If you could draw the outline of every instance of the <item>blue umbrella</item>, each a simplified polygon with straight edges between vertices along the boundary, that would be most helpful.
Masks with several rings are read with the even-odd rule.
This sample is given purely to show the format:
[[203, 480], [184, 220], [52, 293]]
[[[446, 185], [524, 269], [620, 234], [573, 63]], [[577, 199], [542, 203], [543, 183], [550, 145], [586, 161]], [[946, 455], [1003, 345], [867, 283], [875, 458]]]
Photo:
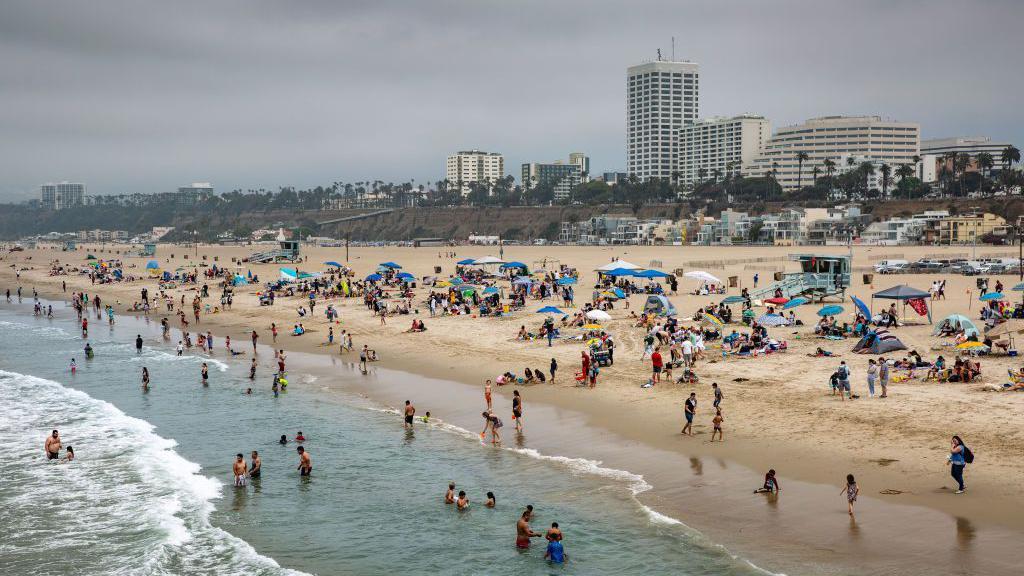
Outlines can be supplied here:
[[400, 279], [407, 280], [415, 280], [415, 276], [411, 274], [406, 272], [401, 272], [403, 273], [399, 273], [396, 277]]
[[979, 297], [979, 301], [985, 301], [998, 300], [1004, 297], [1002, 293], [998, 292], [990, 292]]
[[547, 306], [538, 310], [537, 313], [548, 314], [559, 314], [561, 315], [565, 313], [556, 307], [552, 306]]
[[380, 266], [393, 269], [400, 269], [403, 267], [393, 262], [389, 261], [387, 262], [381, 263]]
[[764, 314], [757, 319], [758, 323], [764, 326], [780, 326], [789, 324], [789, 321], [783, 316], [776, 314]]
[[514, 285], [531, 285], [532, 281], [529, 277], [525, 276], [521, 276], [516, 278], [513, 282]]
[[471, 258], [467, 258], [459, 261], [455, 264], [460, 265], [470, 265], [474, 263], [475, 259]]
[[498, 287], [490, 286], [492, 287], [488, 287], [483, 290], [483, 294], [491, 294], [498, 293], [499, 291]]
[[559, 285], [570, 285], [578, 283], [575, 278], [566, 276], [558, 279], [556, 283]]
[[809, 302], [810, 300], [804, 297], [798, 297], [794, 298], [783, 305], [782, 309], [786, 310], [797, 307], [804, 304]]
[[159, 269], [160, 267], [159, 263], [155, 260], [151, 260], [147, 263], [146, 268], [149, 269]]
[[863, 301], [856, 297], [851, 295], [851, 299], [858, 309], [866, 318], [870, 319], [872, 316], [870, 310], [867, 306]]
[[383, 277], [379, 274], [374, 273], [369, 275], [364, 279], [367, 281], [380, 281]]
[[327, 261], [323, 263], [328, 266], [339, 268], [343, 267], [343, 265], [335, 261]]
[[729, 296], [723, 299], [721, 303], [726, 304], [731, 304], [745, 302], [745, 297], [737, 295], [732, 295], [734, 296]]
[[619, 288], [614, 288], [610, 291], [614, 294], [619, 298], [625, 298], [626, 296], [625, 292]]
[[462, 279], [458, 277], [454, 277], [450, 279], [449, 278], [449, 282], [454, 285], [459, 285], [463, 283]]
[[827, 316], [833, 316], [842, 313], [844, 310], [842, 306], [836, 305], [829, 305], [823, 307], [817, 311], [817, 314], [822, 317]]
[[528, 269], [527, 265], [521, 262], [510, 262], [500, 265], [498, 269], [514, 269], [512, 268], [521, 269]]
[[636, 276], [636, 272], [632, 270], [623, 268], [616, 268], [602, 273], [605, 275], [615, 277], [622, 276]]

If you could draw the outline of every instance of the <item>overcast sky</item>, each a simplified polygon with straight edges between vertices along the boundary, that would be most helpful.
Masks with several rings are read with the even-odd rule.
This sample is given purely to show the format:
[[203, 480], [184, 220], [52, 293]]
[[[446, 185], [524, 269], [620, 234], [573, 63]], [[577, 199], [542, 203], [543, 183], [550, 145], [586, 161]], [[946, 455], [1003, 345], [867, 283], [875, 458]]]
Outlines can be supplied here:
[[32, 198], [43, 181], [85, 181], [93, 194], [166, 191], [194, 181], [212, 181], [218, 191], [290, 185], [301, 187], [369, 179], [435, 181], [443, 177], [446, 154], [471, 147], [505, 154], [506, 171], [518, 177], [521, 162], [565, 159], [572, 150], [590, 153], [593, 173], [624, 168], [624, 83], [626, 66], [654, 58], [659, 47], [667, 58], [675, 35], [675, 56], [701, 64], [700, 115], [763, 114], [777, 127], [825, 114], [872, 114], [921, 123], [923, 137], [986, 135], [1020, 144], [1024, 141], [1024, 74], [1024, 2], [1017, 0], [782, 0], [368, 1], [44, 1], [0, 0], [0, 200]]

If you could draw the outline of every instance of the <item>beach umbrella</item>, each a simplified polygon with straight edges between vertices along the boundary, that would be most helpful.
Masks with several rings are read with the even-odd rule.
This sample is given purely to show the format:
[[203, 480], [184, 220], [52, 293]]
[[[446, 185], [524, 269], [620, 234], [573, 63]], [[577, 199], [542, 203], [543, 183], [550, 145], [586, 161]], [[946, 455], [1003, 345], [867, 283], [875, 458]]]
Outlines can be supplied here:
[[328, 261], [324, 262], [325, 265], [338, 268], [342, 268], [344, 266], [343, 265], [335, 261]]
[[491, 294], [498, 293], [499, 291], [498, 287], [490, 286], [492, 287], [488, 287], [483, 290], [483, 294]]
[[415, 280], [415, 276], [407, 272], [401, 272], [403, 273], [399, 273], [396, 277], [400, 279], [407, 280]]
[[979, 301], [984, 301], [999, 300], [1004, 298], [1003, 294], [999, 292], [990, 292], [979, 297]]
[[614, 277], [629, 276], [635, 276], [638, 274], [635, 270], [623, 268], [616, 268], [611, 270], [600, 272], [605, 275]]
[[596, 324], [592, 323], [591, 324], [587, 324], [582, 326], [583, 329], [588, 330], [600, 330], [603, 328], [600, 324]]
[[599, 346], [602, 342], [600, 338], [592, 338], [586, 342], [587, 347], [588, 346]]
[[[1024, 326], [1020, 325], [1014, 325], [1009, 322], [1005, 322], [1000, 324], [985, 332], [987, 337], [997, 337], [1008, 334], [1024, 332]], [[965, 329], [965, 334], [969, 333]], [[975, 328], [975, 334], [977, 334], [977, 330]]]
[[956, 346], [957, 349], [964, 350], [987, 349], [988, 347], [984, 343], [976, 341], [966, 341]]
[[531, 285], [533, 281], [529, 277], [525, 276], [520, 276], [513, 280], [513, 285]]
[[601, 296], [607, 299], [617, 300], [620, 298], [615, 293], [610, 291], [606, 291], [606, 292], [601, 293]]
[[469, 258], [458, 261], [456, 264], [461, 266], [470, 265], [474, 263], [474, 259], [470, 258]]
[[781, 305], [788, 303], [790, 299], [781, 297], [766, 299], [765, 302], [770, 304]]
[[524, 270], [528, 269], [527, 265], [521, 262], [514, 261], [516, 262], [508, 262], [500, 265], [499, 269], [503, 270], [508, 269], [524, 269]]
[[797, 297], [787, 302], [783, 305], [783, 309], [786, 310], [797, 307], [804, 304], [809, 302], [810, 300], [806, 298], [802, 297]]
[[641, 267], [630, 262], [621, 259], [619, 260], [615, 260], [596, 269], [597, 272], [607, 272], [616, 269], [637, 270], [641, 269]]
[[823, 307], [817, 311], [817, 315], [822, 317], [829, 316], [833, 316], [841, 313], [845, 310], [842, 306], [836, 305], [828, 305]]
[[706, 271], [692, 271], [684, 273], [684, 277], [708, 283], [721, 284], [721, 280]]
[[463, 283], [464, 281], [459, 277], [454, 277], [448, 280], [453, 285], [459, 285]]
[[858, 309], [866, 318], [870, 319], [872, 315], [869, 308], [863, 301], [856, 297], [851, 295], [851, 299]]
[[717, 317], [709, 313], [706, 312], [702, 314], [702, 320], [718, 327], [724, 326], [723, 321]]
[[575, 278], [569, 276], [560, 278], [556, 282], [556, 284], [561, 285], [570, 285], [578, 283]]
[[622, 289], [618, 288], [613, 288], [609, 291], [619, 298], [625, 298], [626, 296], [625, 292]]
[[403, 267], [396, 263], [389, 261], [388, 262], [380, 263], [380, 266], [392, 269], [400, 269]]
[[446, 280], [442, 280], [435, 283], [435, 287], [447, 287], [452, 286], [451, 282], [450, 282]]
[[757, 319], [757, 321], [760, 325], [771, 327], [788, 325], [789, 321], [783, 316], [776, 314], [764, 314]]
[[158, 269], [160, 268], [160, 264], [155, 260], [150, 260], [146, 265], [146, 269]]
[[734, 296], [729, 296], [725, 298], [720, 302], [723, 304], [730, 304], [741, 303], [745, 301], [745, 297], [737, 295], [732, 295]]
[[380, 274], [374, 273], [369, 275], [364, 279], [367, 281], [378, 281], [382, 280], [382, 276]]
[[502, 264], [506, 262], [500, 258], [492, 256], [486, 256], [479, 259], [474, 260], [473, 263], [475, 265], [479, 265]]
[[537, 311], [537, 313], [548, 314], [558, 314], [562, 315], [565, 313], [556, 307], [552, 306], [545, 306]]
[[591, 310], [584, 315], [589, 319], [597, 321], [604, 321], [611, 320], [611, 316], [607, 313], [601, 310]]

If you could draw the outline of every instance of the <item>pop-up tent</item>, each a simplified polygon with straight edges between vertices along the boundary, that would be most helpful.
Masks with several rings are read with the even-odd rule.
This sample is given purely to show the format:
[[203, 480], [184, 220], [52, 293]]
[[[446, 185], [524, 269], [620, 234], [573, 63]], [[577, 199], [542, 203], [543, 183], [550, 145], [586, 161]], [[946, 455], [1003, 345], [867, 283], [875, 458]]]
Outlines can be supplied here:
[[644, 313], [654, 313], [660, 316], [671, 316], [676, 314], [676, 309], [668, 299], [662, 295], [650, 295], [647, 300], [644, 307]]
[[619, 268], [630, 270], [640, 270], [642, 267], [624, 260], [615, 260], [594, 270], [600, 272], [607, 272]]
[[933, 331], [933, 335], [939, 334], [947, 323], [954, 331], [963, 328], [965, 335], [969, 337], [972, 335], [978, 336], [980, 333], [973, 321], [963, 315], [957, 314], [952, 314], [943, 319], [936, 327]]
[[877, 298], [884, 299], [899, 300], [903, 302], [903, 317], [906, 317], [905, 310], [907, 304], [917, 301], [913, 306], [915, 310], [922, 308], [925, 310], [930, 323], [932, 322], [931, 311], [927, 304], [929, 298], [930, 300], [930, 293], [904, 285], [900, 285], [872, 294], [872, 310], [873, 308], [873, 299]]
[[881, 329], [874, 332], [870, 332], [863, 337], [854, 347], [853, 352], [865, 354], [881, 354], [893, 351], [908, 349], [897, 337], [886, 330]]

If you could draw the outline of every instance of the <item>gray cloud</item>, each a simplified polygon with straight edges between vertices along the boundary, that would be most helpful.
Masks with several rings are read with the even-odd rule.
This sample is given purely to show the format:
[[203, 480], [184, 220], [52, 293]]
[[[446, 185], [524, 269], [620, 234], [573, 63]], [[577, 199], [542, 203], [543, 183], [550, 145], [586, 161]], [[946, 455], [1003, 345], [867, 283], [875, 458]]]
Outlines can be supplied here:
[[517, 175], [520, 162], [560, 158], [575, 150], [590, 152], [594, 171], [624, 168], [624, 67], [670, 51], [670, 36], [676, 36], [676, 55], [702, 64], [701, 115], [759, 112], [781, 126], [816, 115], [872, 113], [921, 123], [924, 137], [982, 134], [1021, 143], [1024, 119], [1017, 109], [1024, 82], [1016, 72], [1023, 42], [1016, 27], [1024, 14], [1024, 3], [1010, 1], [894, 0], [569, 1], [237, 2], [20, 2], [3, 0], [0, 11], [0, 199], [29, 197], [44, 180], [85, 180], [93, 193], [157, 192], [196, 180], [212, 180], [219, 189], [310, 185], [375, 178], [423, 182], [441, 179], [447, 153], [473, 147], [504, 152], [507, 171]]

